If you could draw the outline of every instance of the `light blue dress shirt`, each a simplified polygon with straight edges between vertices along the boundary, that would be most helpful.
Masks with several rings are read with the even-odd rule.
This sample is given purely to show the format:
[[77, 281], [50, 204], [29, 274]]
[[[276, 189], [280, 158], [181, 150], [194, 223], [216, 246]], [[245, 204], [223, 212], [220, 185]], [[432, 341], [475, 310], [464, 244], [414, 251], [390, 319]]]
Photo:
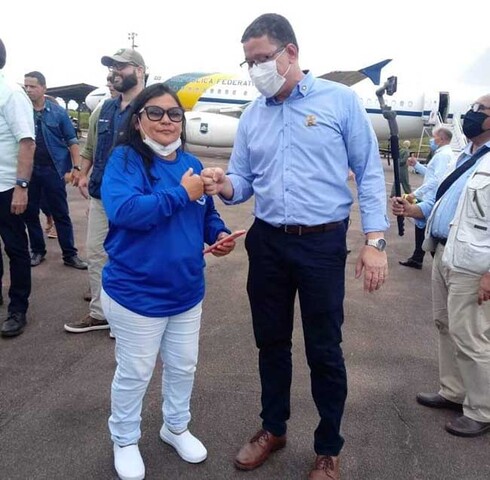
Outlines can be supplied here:
[[422, 185], [413, 192], [418, 201], [422, 201], [429, 192], [433, 191], [437, 191], [438, 186], [448, 173], [454, 169], [456, 159], [450, 145], [444, 145], [438, 149], [430, 161], [427, 166], [421, 164], [417, 162], [414, 168], [417, 173], [424, 175], [424, 180]]
[[364, 233], [387, 230], [389, 223], [386, 214], [386, 188], [377, 140], [365, 110], [353, 90], [343, 85], [314, 77], [311, 73], [307, 73], [285, 101], [280, 103], [271, 98], [258, 97], [245, 111], [241, 117], [227, 173], [235, 191], [232, 199], [224, 203], [234, 204], [244, 202], [255, 194], [254, 216], [272, 225], [316, 225], [343, 220], [348, 217], [353, 200], [347, 179], [350, 168], [355, 173], [363, 229]]
[[[431, 227], [430, 235], [434, 237], [447, 238], [449, 234], [450, 224], [455, 215], [458, 203], [467, 181], [477, 167], [481, 159], [463, 174], [453, 183], [442, 197], [436, 206], [431, 223]], [[421, 209], [425, 217], [428, 218], [434, 208], [437, 189], [429, 194], [425, 200], [418, 205]], [[456, 169], [471, 158], [473, 154], [471, 153], [472, 143], [469, 143], [465, 148], [457, 160]], [[490, 141], [484, 144], [490, 148]]]

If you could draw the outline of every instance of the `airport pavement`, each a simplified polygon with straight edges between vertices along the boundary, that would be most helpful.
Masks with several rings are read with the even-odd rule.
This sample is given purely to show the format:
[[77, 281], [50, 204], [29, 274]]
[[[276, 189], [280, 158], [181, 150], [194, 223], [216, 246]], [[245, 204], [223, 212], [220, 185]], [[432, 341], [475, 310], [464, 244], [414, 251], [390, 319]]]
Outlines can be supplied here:
[[[342, 428], [346, 443], [340, 460], [343, 480], [482, 480], [490, 478], [490, 435], [472, 439], [457, 438], [446, 433], [443, 424], [454, 416], [454, 412], [429, 410], [415, 403], [416, 392], [437, 389], [438, 368], [436, 334], [431, 319], [430, 272], [432, 261], [429, 255], [421, 272], [397, 265], [411, 254], [414, 244], [412, 223], [406, 221], [406, 236], [398, 237], [395, 219], [387, 235], [390, 276], [383, 289], [373, 294], [363, 294], [361, 280], [354, 280], [354, 267], [358, 250], [363, 242], [356, 205], [347, 241], [353, 252], [348, 256], [343, 347], [348, 370], [349, 392]], [[0, 339], [0, 480], [101, 480], [117, 478], [112, 464], [112, 448], [107, 429], [110, 400], [110, 385], [115, 365], [113, 352], [115, 343], [105, 331], [75, 335], [64, 332], [63, 324], [87, 313], [87, 304], [81, 297], [87, 286], [87, 273], [63, 266], [57, 241], [49, 239], [47, 260], [33, 270], [33, 289], [26, 333], [14, 339]], [[248, 266], [242, 239], [238, 239], [235, 253], [225, 258], [207, 258], [207, 293], [204, 305], [199, 361], [193, 397], [191, 430], [206, 444], [210, 457], [200, 465], [185, 464], [172, 449], [157, 438], [160, 425], [160, 366], [156, 371], [145, 399], [140, 447], [147, 467], [147, 479], [212, 480], [304, 480], [313, 463], [313, 434], [318, 418], [311, 396], [298, 310], [293, 345], [294, 372], [287, 448], [273, 455], [265, 465], [252, 472], [237, 472], [231, 463], [239, 447], [259, 428], [260, 389], [255, 348], [245, 287]], [[70, 189], [70, 204], [80, 256], [85, 258], [86, 203], [74, 189]], [[232, 230], [251, 226], [253, 200], [239, 206], [226, 207], [218, 201], [217, 207]], [[205, 164], [226, 166], [227, 156], [202, 150], [198, 151]], [[391, 172], [385, 162], [387, 192], [391, 189]], [[418, 186], [422, 178], [411, 174], [412, 185]], [[5, 275], [3, 293], [6, 298], [9, 275]], [[6, 316], [6, 305], [0, 307], [0, 317]]]

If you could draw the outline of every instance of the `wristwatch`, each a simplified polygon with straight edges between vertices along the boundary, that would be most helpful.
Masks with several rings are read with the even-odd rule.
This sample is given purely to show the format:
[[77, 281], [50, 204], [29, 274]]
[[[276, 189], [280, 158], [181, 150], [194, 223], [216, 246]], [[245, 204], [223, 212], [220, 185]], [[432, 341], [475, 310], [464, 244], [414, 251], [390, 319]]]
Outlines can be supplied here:
[[83, 170], [82, 169], [79, 165], [75, 165], [71, 168], [78, 171], [79, 171]]
[[384, 238], [378, 238], [376, 239], [369, 239], [365, 241], [365, 245], [371, 246], [377, 249], [378, 251], [383, 252], [388, 244]]
[[16, 185], [19, 186], [24, 189], [28, 188], [30, 182], [24, 179], [16, 179]]

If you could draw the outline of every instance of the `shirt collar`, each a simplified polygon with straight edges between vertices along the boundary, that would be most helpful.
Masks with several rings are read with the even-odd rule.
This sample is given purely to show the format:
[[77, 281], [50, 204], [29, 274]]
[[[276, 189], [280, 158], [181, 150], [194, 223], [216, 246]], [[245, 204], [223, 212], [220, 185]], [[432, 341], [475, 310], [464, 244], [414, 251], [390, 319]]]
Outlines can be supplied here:
[[[312, 88], [315, 78], [309, 70], [302, 71], [305, 75], [297, 85], [293, 89], [287, 100], [301, 98], [306, 96]], [[275, 97], [265, 99], [266, 106], [279, 105], [285, 102], [281, 102], [277, 101]]]

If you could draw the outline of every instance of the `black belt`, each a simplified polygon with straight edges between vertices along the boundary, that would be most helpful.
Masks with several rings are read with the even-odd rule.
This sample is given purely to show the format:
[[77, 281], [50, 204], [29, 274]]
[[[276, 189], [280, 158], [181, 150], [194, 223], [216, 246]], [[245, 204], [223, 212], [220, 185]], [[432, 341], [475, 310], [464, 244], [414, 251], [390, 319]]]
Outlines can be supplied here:
[[340, 221], [318, 225], [311, 226], [295, 225], [280, 225], [278, 228], [288, 234], [297, 235], [301, 235], [311, 233], [322, 233], [334, 230], [340, 226], [343, 222]]
[[437, 244], [443, 244], [441, 245], [445, 246], [447, 242], [447, 240], [446, 238], [436, 237], [432, 237], [437, 247]]

